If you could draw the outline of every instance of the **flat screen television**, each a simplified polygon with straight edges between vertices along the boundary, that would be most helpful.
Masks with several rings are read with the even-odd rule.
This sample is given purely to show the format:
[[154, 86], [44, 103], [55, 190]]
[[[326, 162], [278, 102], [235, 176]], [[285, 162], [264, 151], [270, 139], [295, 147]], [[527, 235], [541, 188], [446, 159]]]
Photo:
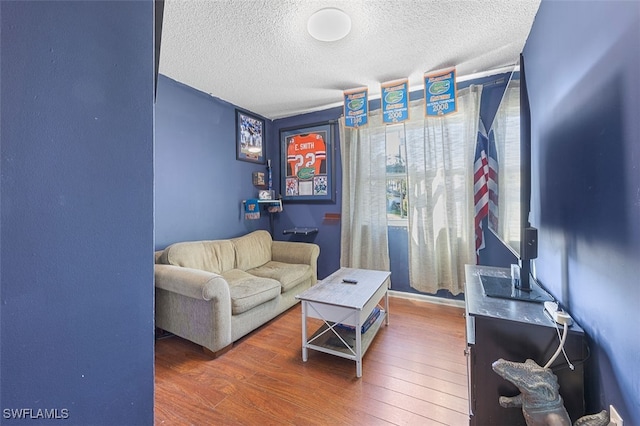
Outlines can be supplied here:
[[537, 230], [529, 224], [530, 198], [530, 177], [531, 173], [530, 160], [530, 116], [522, 54], [510, 76], [489, 132], [488, 154], [490, 165], [488, 229], [518, 258], [518, 265], [514, 268], [516, 279], [508, 278], [481, 276], [481, 280], [486, 296], [541, 302], [554, 299], [538, 285], [531, 275], [530, 260], [537, 258]]
[[488, 155], [491, 167], [491, 171], [488, 224], [489, 228], [518, 259], [521, 254], [521, 224], [523, 208], [521, 197], [522, 193], [521, 166], [521, 141], [520, 128], [521, 118], [520, 97], [520, 75], [519, 66], [517, 65], [511, 73], [500, 103], [489, 131], [489, 138]]

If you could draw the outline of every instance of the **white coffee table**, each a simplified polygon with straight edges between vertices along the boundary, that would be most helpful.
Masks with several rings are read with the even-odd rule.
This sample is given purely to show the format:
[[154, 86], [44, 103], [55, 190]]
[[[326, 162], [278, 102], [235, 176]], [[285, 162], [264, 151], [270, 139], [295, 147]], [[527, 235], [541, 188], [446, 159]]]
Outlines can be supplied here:
[[[362, 377], [362, 358], [383, 322], [388, 326], [389, 320], [389, 312], [388, 293], [390, 272], [350, 268], [342, 268], [296, 297], [302, 304], [302, 358], [305, 363], [308, 359], [308, 348], [356, 361], [356, 377]], [[362, 326], [384, 297], [384, 308], [380, 308], [380, 314], [366, 332], [362, 334]], [[308, 338], [307, 331], [307, 318], [321, 319], [324, 323], [315, 333]], [[357, 280], [355, 284], [344, 283], [343, 279]]]

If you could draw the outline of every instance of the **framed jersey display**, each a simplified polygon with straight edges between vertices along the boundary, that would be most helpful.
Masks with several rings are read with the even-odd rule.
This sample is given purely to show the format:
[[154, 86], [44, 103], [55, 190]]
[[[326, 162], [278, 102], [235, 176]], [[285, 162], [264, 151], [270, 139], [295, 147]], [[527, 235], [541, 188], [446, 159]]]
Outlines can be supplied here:
[[281, 189], [282, 199], [286, 201], [322, 201], [335, 202], [335, 195], [333, 174], [334, 124], [328, 122], [301, 127], [284, 129], [280, 129], [281, 157]]

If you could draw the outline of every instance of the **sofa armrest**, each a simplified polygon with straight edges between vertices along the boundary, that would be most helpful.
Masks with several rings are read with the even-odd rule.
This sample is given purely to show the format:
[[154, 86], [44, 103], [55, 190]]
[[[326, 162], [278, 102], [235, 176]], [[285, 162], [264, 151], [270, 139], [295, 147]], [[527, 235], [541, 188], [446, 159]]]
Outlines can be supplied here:
[[194, 299], [209, 300], [216, 299], [230, 303], [230, 294], [228, 284], [224, 278], [217, 274], [205, 271], [171, 265], [157, 264], [154, 265], [155, 275], [155, 286], [164, 290], [183, 295]]
[[155, 270], [156, 326], [200, 345], [215, 354], [232, 345], [231, 322], [231, 303], [229, 285], [223, 277], [215, 273], [184, 267], [162, 264], [155, 264]]
[[274, 241], [272, 243], [272, 260], [285, 263], [296, 264], [309, 264], [312, 268], [314, 276], [314, 285], [317, 280], [317, 260], [319, 256], [320, 250], [318, 245], [310, 243], [283, 241]]

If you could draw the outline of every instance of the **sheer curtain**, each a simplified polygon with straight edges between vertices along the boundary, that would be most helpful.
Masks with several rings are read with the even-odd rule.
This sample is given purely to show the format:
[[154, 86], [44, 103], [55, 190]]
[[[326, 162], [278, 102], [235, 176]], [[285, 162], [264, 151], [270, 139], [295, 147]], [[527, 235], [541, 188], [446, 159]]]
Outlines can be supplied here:
[[411, 117], [416, 117], [406, 124], [407, 166], [408, 170], [409, 236], [409, 269], [410, 285], [420, 291], [433, 294], [442, 289], [449, 290], [454, 296], [464, 291], [464, 265], [468, 263], [475, 264], [474, 233], [474, 192], [473, 188], [474, 156], [478, 127], [482, 86], [472, 85], [458, 91], [458, 112], [447, 116], [424, 118], [423, 104], [412, 105]]
[[353, 129], [344, 127], [344, 116], [340, 120], [340, 138], [342, 149], [342, 216], [340, 265], [346, 267], [382, 270], [388, 271], [390, 268], [387, 229], [386, 206], [386, 150], [385, 127], [382, 123], [381, 113], [377, 111], [369, 114], [369, 124], [363, 128]]
[[[410, 120], [404, 123], [404, 138], [407, 155], [407, 177], [409, 252], [409, 278], [411, 287], [422, 292], [434, 294], [440, 289], [447, 289], [455, 296], [464, 290], [464, 264], [475, 263], [474, 201], [473, 179], [475, 146], [477, 137], [482, 86], [472, 85], [458, 91], [458, 112], [444, 117], [424, 118], [424, 100], [410, 102]], [[389, 254], [387, 232], [386, 163], [386, 126], [382, 121], [381, 110], [376, 110], [369, 115], [369, 125], [356, 129], [344, 128], [344, 118], [340, 119], [340, 135], [342, 146], [342, 201], [341, 266], [389, 270]]]

